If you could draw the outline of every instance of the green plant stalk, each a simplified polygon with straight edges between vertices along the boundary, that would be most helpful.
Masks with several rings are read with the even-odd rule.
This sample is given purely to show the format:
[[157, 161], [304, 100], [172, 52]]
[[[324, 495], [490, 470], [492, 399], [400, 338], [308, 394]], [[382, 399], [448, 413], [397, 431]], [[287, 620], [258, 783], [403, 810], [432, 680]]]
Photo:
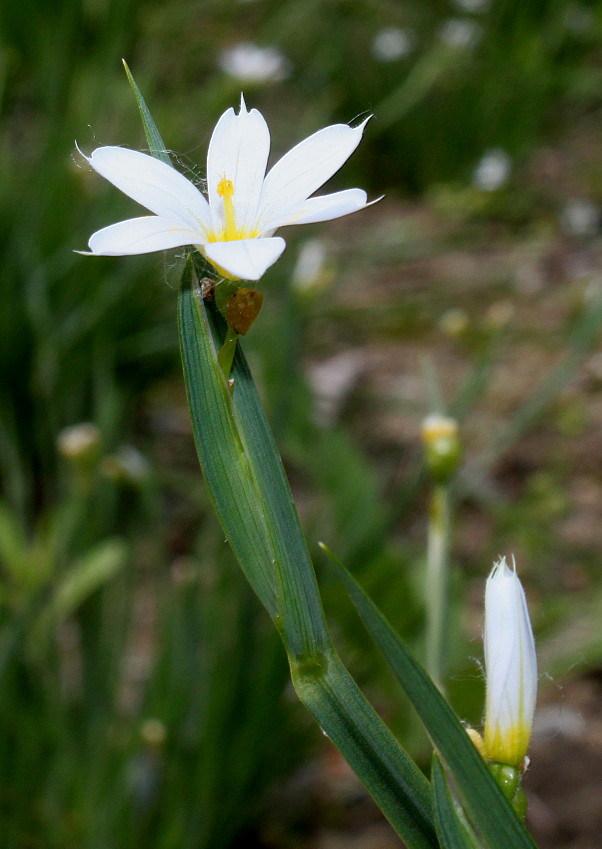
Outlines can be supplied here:
[[[329, 638], [313, 568], [278, 453], [239, 344], [234, 347], [229, 381], [218, 360], [228, 329], [212, 303], [205, 305], [197, 285], [194, 254], [186, 260], [178, 306], [178, 325], [187, 395], [197, 450], [207, 486], [226, 536], [244, 572], [281, 634], [289, 659], [293, 683], [300, 699], [315, 717], [321, 727], [346, 758], [409, 849], [433, 849], [438, 845], [431, 808], [428, 782], [360, 692], [336, 654]], [[169, 164], [165, 146], [141, 94], [128, 71], [128, 76], [136, 98], [151, 153]]]
[[429, 516], [427, 546], [426, 591], [426, 667], [433, 680], [443, 693], [445, 690], [445, 681], [448, 663], [448, 631], [447, 627], [449, 588], [450, 499], [448, 485], [440, 483], [434, 485], [429, 506]]
[[437, 831], [441, 846], [447, 849], [479, 849], [475, 836], [471, 832], [463, 811], [454, 799], [447, 782], [442, 764], [435, 753], [432, 760], [431, 775], [433, 794], [433, 806]]
[[218, 354], [218, 362], [227, 380], [229, 377], [236, 349], [238, 334], [230, 327], [228, 327], [223, 344]]
[[411, 849], [425, 849], [437, 846], [427, 781], [363, 696], [335, 652], [327, 630], [312, 564], [302, 535], [282, 465], [239, 344], [231, 370], [232, 387], [228, 384], [217, 358], [226, 331], [223, 320], [211, 303], [205, 304], [196, 285], [193, 261], [187, 260], [179, 302], [179, 327], [185, 378], [196, 446], [207, 485], [228, 540], [244, 571], [278, 628], [288, 655], [293, 683], [300, 699], [359, 776], [387, 818]]

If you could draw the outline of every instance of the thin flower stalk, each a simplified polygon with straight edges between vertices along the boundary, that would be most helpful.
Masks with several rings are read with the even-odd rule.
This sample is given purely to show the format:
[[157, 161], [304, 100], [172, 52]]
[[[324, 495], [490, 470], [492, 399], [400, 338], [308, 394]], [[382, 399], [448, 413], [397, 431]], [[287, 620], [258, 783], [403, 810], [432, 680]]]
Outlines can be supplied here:
[[426, 667], [436, 685], [444, 693], [447, 668], [448, 647], [447, 618], [449, 595], [449, 563], [450, 517], [449, 487], [444, 484], [439, 484], [434, 487], [430, 500], [427, 545], [426, 590]]
[[422, 424], [422, 437], [425, 453], [425, 460], [433, 485], [429, 506], [426, 576], [426, 667], [434, 681], [443, 693], [448, 664], [449, 638], [447, 625], [449, 601], [449, 556], [451, 529], [450, 484], [459, 461], [460, 453], [457, 422], [453, 418], [437, 414], [426, 416]]

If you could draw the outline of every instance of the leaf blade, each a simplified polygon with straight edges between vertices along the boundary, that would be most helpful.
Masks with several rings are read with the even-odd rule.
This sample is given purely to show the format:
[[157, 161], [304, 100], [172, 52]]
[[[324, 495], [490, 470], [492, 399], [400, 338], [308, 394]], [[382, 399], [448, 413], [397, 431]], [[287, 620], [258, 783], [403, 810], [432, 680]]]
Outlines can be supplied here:
[[142, 94], [132, 75], [127, 62], [123, 59], [123, 66], [136, 100], [143, 126], [150, 154], [171, 167], [172, 163], [159, 131]]
[[237, 353], [231, 373], [235, 383], [232, 393], [216, 360], [224, 328], [194, 287], [193, 264], [188, 260], [180, 294], [179, 323], [183, 365], [196, 445], [206, 482], [226, 535], [243, 569], [280, 630], [289, 656], [294, 685], [300, 698], [358, 774], [391, 823], [411, 849], [435, 849], [437, 842], [432, 815], [428, 782], [366, 700], [336, 654], [328, 636], [311, 561], [303, 552], [305, 540], [291, 538], [301, 535], [290, 491], [241, 350]]
[[434, 754], [432, 763], [431, 778], [433, 797], [433, 807], [435, 815], [435, 824], [438, 836], [442, 849], [478, 849], [477, 845], [457, 811], [452, 797], [439, 759]]

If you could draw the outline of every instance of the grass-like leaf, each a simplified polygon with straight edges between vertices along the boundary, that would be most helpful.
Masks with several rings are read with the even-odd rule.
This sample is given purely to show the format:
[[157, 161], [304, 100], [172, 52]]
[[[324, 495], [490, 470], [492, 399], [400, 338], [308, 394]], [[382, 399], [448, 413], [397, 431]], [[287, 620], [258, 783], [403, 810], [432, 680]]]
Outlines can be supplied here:
[[280, 630], [289, 658], [294, 686], [299, 696], [329, 738], [338, 747], [410, 849], [433, 849], [438, 846], [432, 815], [429, 783], [364, 697], [334, 651], [328, 635], [315, 577], [284, 472], [242, 351], [238, 349], [231, 369], [231, 385], [226, 380], [216, 358], [225, 334], [225, 324], [212, 303], [204, 301], [197, 286], [193, 261], [187, 260], [179, 301], [179, 329], [186, 386], [196, 445], [205, 480], [227, 538], [249, 580]]
[[452, 773], [471, 821], [490, 849], [534, 849], [534, 844], [494, 781], [480, 755], [470, 740], [457, 716], [420, 664], [415, 659], [385, 617], [352, 576], [331, 552], [323, 546], [336, 568], [363, 622], [417, 711], [436, 748]]
[[450, 792], [440, 761], [435, 753], [432, 761], [431, 778], [433, 797], [433, 806], [437, 833], [442, 849], [478, 849], [477, 843], [463, 821]]
[[136, 100], [148, 145], [150, 154], [168, 165], [172, 164], [168, 153], [159, 131], [141, 92], [133, 77], [126, 61], [122, 60], [125, 71]]

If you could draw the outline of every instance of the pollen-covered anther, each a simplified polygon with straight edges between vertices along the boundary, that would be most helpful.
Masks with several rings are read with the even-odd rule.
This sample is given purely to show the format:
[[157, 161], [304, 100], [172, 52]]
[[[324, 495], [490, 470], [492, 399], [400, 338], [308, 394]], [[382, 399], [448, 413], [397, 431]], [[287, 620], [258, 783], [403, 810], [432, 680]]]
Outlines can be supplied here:
[[234, 194], [234, 188], [233, 183], [230, 179], [222, 178], [218, 184], [216, 190], [218, 195], [223, 198], [230, 197]]
[[224, 177], [218, 183], [216, 189], [218, 195], [223, 199], [224, 211], [224, 235], [227, 240], [234, 240], [240, 237], [236, 227], [234, 209], [234, 204], [232, 198], [234, 194], [234, 187], [233, 182], [229, 179]]

